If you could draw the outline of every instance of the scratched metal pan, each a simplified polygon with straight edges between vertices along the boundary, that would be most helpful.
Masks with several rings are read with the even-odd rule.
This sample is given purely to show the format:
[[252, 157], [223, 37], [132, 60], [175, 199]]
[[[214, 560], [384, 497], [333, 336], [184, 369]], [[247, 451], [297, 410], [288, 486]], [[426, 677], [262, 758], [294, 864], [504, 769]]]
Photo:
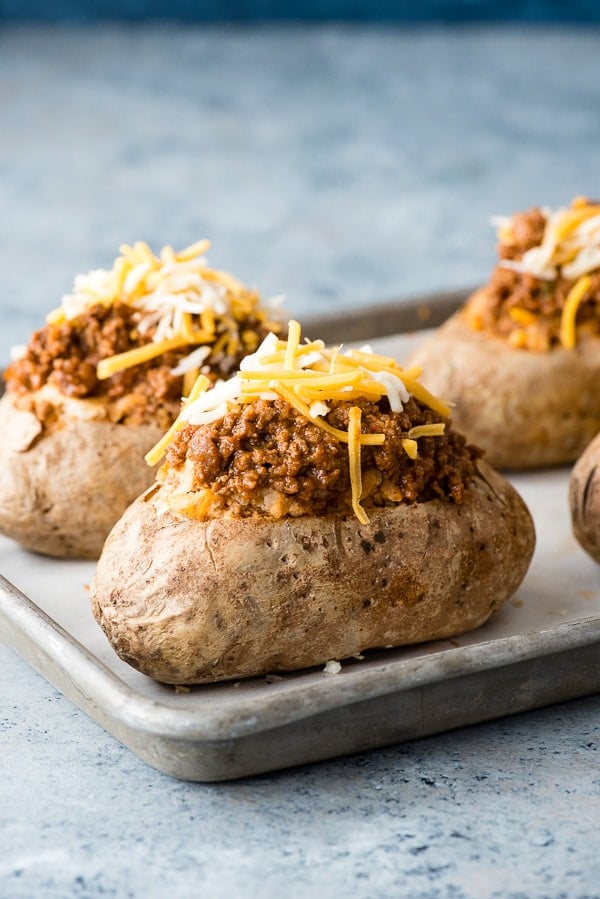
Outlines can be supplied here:
[[[535, 517], [539, 544], [530, 570], [517, 596], [479, 630], [457, 638], [409, 648], [367, 652], [364, 659], [342, 660], [342, 671], [331, 675], [320, 668], [240, 682], [197, 687], [183, 692], [152, 682], [117, 658], [91, 615], [86, 589], [93, 573], [93, 563], [55, 560], [27, 553], [5, 538], [0, 538], [0, 637], [71, 700], [151, 766], [176, 777], [196, 781], [225, 780], [371, 749], [487, 720], [600, 691], [600, 583], [597, 566], [578, 547], [571, 534], [567, 501], [568, 469], [512, 477]], [[422, 298], [305, 322], [305, 333], [330, 340], [369, 341], [377, 350], [403, 357], [423, 336], [419, 329], [440, 323], [465, 296], [462, 292]]]

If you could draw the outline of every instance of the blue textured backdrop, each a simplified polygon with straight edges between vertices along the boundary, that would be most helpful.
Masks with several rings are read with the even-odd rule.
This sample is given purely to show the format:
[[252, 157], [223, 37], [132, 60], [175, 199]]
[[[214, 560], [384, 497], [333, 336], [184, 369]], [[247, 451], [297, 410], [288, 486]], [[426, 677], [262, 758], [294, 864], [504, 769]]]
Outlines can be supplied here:
[[9, 21], [33, 20], [63, 22], [90, 22], [108, 19], [142, 20], [155, 18], [194, 21], [220, 21], [297, 20], [319, 21], [332, 20], [390, 22], [458, 22], [507, 21], [600, 22], [600, 3], [595, 0], [395, 0], [300, 0], [0, 0], [0, 20]]

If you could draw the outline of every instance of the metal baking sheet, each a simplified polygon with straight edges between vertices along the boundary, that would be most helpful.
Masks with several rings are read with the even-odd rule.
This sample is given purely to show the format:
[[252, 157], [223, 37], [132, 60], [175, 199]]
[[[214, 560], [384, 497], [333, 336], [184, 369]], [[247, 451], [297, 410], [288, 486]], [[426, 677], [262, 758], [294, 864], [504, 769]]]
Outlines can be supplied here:
[[[578, 547], [571, 534], [567, 500], [568, 469], [512, 477], [534, 515], [539, 540], [531, 568], [518, 594], [481, 629], [455, 639], [401, 649], [365, 652], [363, 659], [343, 660], [339, 674], [328, 674], [321, 668], [240, 682], [197, 687], [182, 691], [155, 683], [118, 660], [90, 613], [86, 587], [93, 575], [93, 563], [55, 560], [25, 552], [5, 537], [0, 542], [0, 636], [65, 695], [153, 767], [178, 778], [201, 781], [224, 780], [366, 750], [600, 691], [600, 568]], [[374, 327], [372, 307], [364, 313], [362, 332], [347, 320], [341, 339], [369, 341], [374, 348], [402, 359], [424, 334], [381, 337], [381, 318], [403, 329], [415, 329], [452, 311], [463, 294], [420, 299], [403, 311], [391, 306], [379, 306]], [[318, 320], [306, 326], [305, 333], [320, 337]]]

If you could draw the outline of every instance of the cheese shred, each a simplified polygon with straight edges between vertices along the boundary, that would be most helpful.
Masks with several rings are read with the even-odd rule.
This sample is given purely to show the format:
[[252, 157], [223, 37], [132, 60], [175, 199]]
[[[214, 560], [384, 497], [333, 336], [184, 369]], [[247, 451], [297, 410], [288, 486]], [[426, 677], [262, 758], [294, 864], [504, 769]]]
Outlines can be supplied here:
[[352, 504], [355, 515], [362, 524], [369, 524], [369, 519], [360, 503], [362, 492], [361, 449], [361, 408], [352, 406], [349, 411], [348, 438], [349, 464], [352, 496]]
[[404, 450], [409, 457], [413, 460], [417, 459], [418, 453], [418, 442], [414, 439], [407, 438], [402, 440], [402, 445]]
[[[223, 351], [232, 356], [253, 350], [257, 343], [247, 339], [258, 327], [265, 331], [274, 329], [279, 323], [271, 313], [269, 302], [262, 306], [258, 293], [248, 288], [227, 273], [210, 268], [203, 256], [210, 246], [209, 240], [201, 240], [179, 252], [167, 245], [156, 256], [145, 242], [139, 241], [132, 246], [122, 244], [119, 255], [110, 270], [99, 269], [77, 276], [71, 293], [63, 297], [61, 306], [48, 314], [47, 323], [58, 325], [76, 318], [98, 304], [109, 307], [120, 302], [135, 309], [137, 315], [136, 330], [143, 337], [148, 334], [148, 342], [129, 351], [103, 359], [97, 364], [97, 375], [100, 380], [108, 378], [120, 371], [153, 359], [172, 349], [191, 348], [207, 345], [215, 355]], [[249, 318], [256, 322], [251, 332], [244, 324]]]
[[576, 317], [578, 308], [588, 292], [591, 286], [592, 280], [589, 275], [585, 275], [578, 280], [570, 290], [566, 298], [562, 312], [560, 330], [560, 341], [563, 347], [570, 349], [574, 348], [576, 344]]
[[407, 436], [411, 439], [415, 439], [426, 436], [439, 436], [443, 434], [445, 430], [445, 423], [442, 422], [416, 426], [410, 429]]
[[184, 409], [197, 400], [202, 393], [207, 390], [210, 385], [209, 379], [204, 375], [200, 375], [197, 379], [184, 403], [182, 410], [176, 419], [164, 435], [144, 457], [146, 463], [150, 466], [156, 465], [163, 457], [168, 447], [173, 441], [178, 431], [182, 430], [186, 423], [183, 414]]
[[[381, 446], [386, 440], [385, 433], [362, 432], [365, 424], [360, 406], [355, 404], [359, 399], [377, 402], [387, 396], [391, 411], [401, 411], [411, 395], [444, 417], [448, 415], [449, 407], [425, 389], [418, 380], [420, 369], [405, 370], [390, 357], [382, 357], [364, 349], [341, 352], [340, 347], [326, 348], [322, 341], [307, 341], [301, 345], [301, 328], [298, 322], [290, 321], [287, 340], [283, 341], [273, 333], [268, 334], [256, 352], [243, 360], [237, 374], [228, 381], [219, 381], [208, 391], [208, 379], [201, 375], [196, 381], [175, 423], [145, 458], [149, 465], [158, 463], [179, 431], [187, 424], [200, 425], [221, 419], [235, 406], [261, 399], [271, 401], [279, 397], [311, 423], [348, 447], [352, 508], [359, 522], [367, 524], [369, 519], [361, 503], [363, 485], [361, 461], [362, 447]], [[412, 461], [418, 457], [418, 439], [424, 437], [440, 437], [445, 431], [445, 421], [413, 427], [401, 442], [404, 450]], [[325, 420], [332, 403], [340, 401], [349, 403], [347, 430], [335, 426]], [[201, 515], [209, 502], [204, 495], [201, 502], [193, 498], [194, 516]]]
[[131, 350], [100, 360], [97, 366], [97, 377], [101, 380], [107, 379], [116, 373], [128, 368], [151, 360], [164, 353], [184, 346], [187, 341], [183, 337], [163, 341], [159, 343], [149, 343]]
[[[576, 317], [581, 303], [591, 296], [593, 285], [591, 275], [600, 271], [600, 204], [591, 202], [582, 197], [576, 197], [569, 208], [541, 210], [545, 220], [541, 242], [525, 251], [520, 258], [502, 258], [498, 266], [542, 281], [555, 282], [560, 278], [573, 282], [563, 303], [557, 332], [551, 334], [564, 348], [573, 349], [577, 343]], [[549, 340], [547, 330], [548, 321], [544, 322], [542, 313], [514, 306], [507, 310], [509, 318], [518, 326], [508, 337], [511, 346], [518, 348], [549, 349]], [[499, 240], [506, 246], [514, 246], [513, 218], [497, 217], [495, 221]]]

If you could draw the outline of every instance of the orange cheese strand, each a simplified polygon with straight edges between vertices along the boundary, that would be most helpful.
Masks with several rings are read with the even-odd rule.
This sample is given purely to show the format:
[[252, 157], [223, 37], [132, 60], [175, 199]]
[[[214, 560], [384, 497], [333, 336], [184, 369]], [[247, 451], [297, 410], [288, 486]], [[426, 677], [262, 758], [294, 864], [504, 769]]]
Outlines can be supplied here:
[[409, 393], [422, 402], [445, 417], [449, 417], [450, 411], [449, 406], [431, 393], [417, 380], [416, 367], [410, 370], [403, 370], [392, 357], [374, 356], [366, 352], [352, 350], [348, 356], [338, 357], [340, 363], [363, 365], [373, 371], [380, 371], [394, 375], [403, 382]]
[[183, 397], [188, 398], [195, 383], [196, 383], [199, 373], [198, 368], [194, 368], [184, 373], [183, 380]]
[[587, 205], [585, 206], [579, 206], [566, 211], [557, 225], [555, 235], [557, 242], [562, 240], [573, 232], [580, 225], [586, 220], [600, 214], [600, 206], [596, 205]]
[[508, 312], [509, 316], [517, 323], [526, 327], [533, 324], [537, 321], [537, 317], [534, 313], [516, 306], [509, 309]]
[[[349, 443], [348, 433], [334, 427], [320, 417], [316, 416], [311, 416], [309, 407], [301, 400], [292, 391], [280, 384], [273, 383], [270, 386], [290, 405], [302, 414], [301, 415], [323, 430], [335, 437], [341, 442]], [[361, 445], [382, 445], [385, 441], [385, 434], [361, 434], [360, 439]]]
[[204, 268], [200, 270], [202, 275], [205, 279], [219, 284], [229, 290], [233, 293], [237, 293], [246, 290], [243, 284], [234, 277], [228, 273], [223, 271]]
[[210, 241], [206, 239], [201, 239], [183, 250], [173, 254], [174, 260], [181, 262], [189, 261], [203, 255], [210, 247]]
[[188, 312], [184, 312], [182, 315], [182, 319], [181, 326], [182, 336], [190, 343], [194, 343], [194, 330], [192, 320], [192, 315]]
[[146, 463], [150, 466], [156, 465], [162, 458], [178, 431], [182, 430], [186, 423], [182, 416], [183, 410], [211, 385], [207, 376], [200, 374], [197, 379], [191, 390], [189, 395], [185, 401], [181, 411], [176, 419], [164, 435], [144, 457]]
[[242, 371], [241, 376], [244, 381], [262, 381], [266, 384], [272, 380], [293, 384], [304, 382], [301, 386], [321, 387], [325, 388], [330, 387], [337, 388], [345, 386], [351, 386], [360, 382], [364, 375], [358, 371], [345, 372], [330, 374], [324, 374], [310, 370], [280, 371], [266, 370], [264, 371]]
[[200, 394], [206, 391], [210, 386], [210, 380], [205, 374], [199, 374], [186, 401], [186, 406], [188, 405], [200, 396]]
[[285, 371], [293, 371], [295, 368], [295, 361], [299, 345], [301, 334], [301, 326], [297, 321], [291, 320], [288, 325], [288, 337], [283, 366]]
[[358, 350], [351, 349], [347, 355], [342, 356], [340, 361], [342, 360], [346, 361], [350, 360], [363, 365], [374, 371], [387, 369], [391, 368], [395, 371], [399, 369], [394, 358], [377, 355]]
[[185, 337], [177, 337], [165, 341], [148, 343], [133, 349], [101, 360], [97, 367], [97, 376], [100, 380], [107, 379], [119, 371], [150, 360], [166, 352], [186, 345], [187, 341]]
[[361, 419], [362, 415], [360, 407], [351, 407], [349, 411], [348, 434], [349, 470], [351, 483], [352, 505], [355, 515], [362, 524], [369, 524], [369, 518], [360, 504], [362, 492], [361, 449]]
[[210, 336], [210, 340], [214, 340], [215, 326], [215, 316], [213, 310], [209, 308], [207, 308], [200, 313], [200, 321], [202, 330]]
[[144, 458], [147, 465], [152, 466], [156, 465], [162, 458], [178, 432], [185, 426], [185, 422], [179, 415], [178, 417], [159, 441], [155, 444], [153, 448], [147, 452]]
[[361, 383], [350, 390], [343, 388], [338, 390], [331, 388], [326, 389], [320, 388], [313, 388], [312, 385], [303, 383], [302, 385], [295, 385], [293, 389], [295, 394], [299, 395], [307, 402], [315, 400], [332, 401], [350, 401], [357, 398], [365, 398], [375, 403], [387, 394], [384, 385], [374, 383], [372, 388], [368, 385]]
[[429, 407], [443, 416], [447, 418], [450, 414], [450, 407], [444, 402], [432, 394], [417, 380], [407, 376], [403, 371], [399, 376], [400, 377], [409, 393]]
[[404, 450], [411, 460], [415, 460], [418, 455], [418, 445], [416, 440], [408, 438], [402, 439], [402, 445]]
[[441, 436], [445, 430], [445, 423], [434, 423], [430, 424], [419, 425], [411, 428], [408, 433], [408, 439], [414, 439], [426, 436]]
[[574, 284], [566, 298], [562, 312], [560, 330], [560, 341], [563, 346], [568, 349], [574, 348], [576, 344], [576, 317], [579, 306], [585, 297], [591, 286], [591, 276], [585, 275]]

